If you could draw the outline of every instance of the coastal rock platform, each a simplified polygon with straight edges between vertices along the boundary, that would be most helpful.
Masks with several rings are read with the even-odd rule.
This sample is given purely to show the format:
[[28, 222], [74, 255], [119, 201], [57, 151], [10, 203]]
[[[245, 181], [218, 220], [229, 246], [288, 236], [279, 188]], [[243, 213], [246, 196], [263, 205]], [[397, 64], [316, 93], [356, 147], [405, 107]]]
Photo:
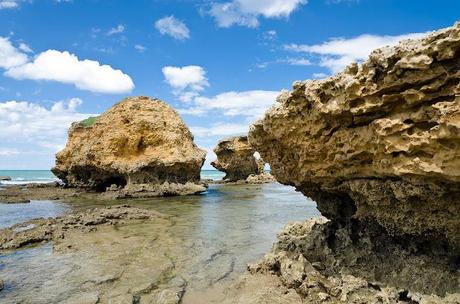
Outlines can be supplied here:
[[292, 91], [281, 93], [277, 102], [266, 114], [264, 118], [253, 125], [249, 133], [249, 142], [271, 166], [272, 173], [280, 183], [291, 185], [317, 202], [319, 211], [326, 219], [288, 225], [281, 234], [271, 253], [260, 263], [249, 268], [254, 273], [267, 273], [278, 276], [284, 286], [295, 291], [308, 303], [460, 303], [460, 177], [460, 22], [452, 27], [435, 32], [422, 39], [402, 41], [399, 45], [375, 50], [362, 65], [353, 64], [337, 75], [323, 80], [296, 82]]

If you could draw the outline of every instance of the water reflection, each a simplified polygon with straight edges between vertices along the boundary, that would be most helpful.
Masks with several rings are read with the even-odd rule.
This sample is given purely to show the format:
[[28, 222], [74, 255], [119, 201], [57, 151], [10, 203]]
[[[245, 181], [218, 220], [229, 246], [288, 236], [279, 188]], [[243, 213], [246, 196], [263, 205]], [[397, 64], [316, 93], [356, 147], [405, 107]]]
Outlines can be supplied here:
[[[131, 292], [135, 286], [145, 285], [156, 279], [166, 283], [179, 277], [188, 282], [187, 291], [199, 291], [236, 278], [244, 272], [248, 263], [253, 263], [269, 250], [282, 227], [290, 221], [301, 220], [318, 215], [315, 204], [291, 188], [276, 184], [261, 185], [213, 185], [205, 195], [122, 201], [74, 201], [66, 203], [52, 202], [34, 202], [29, 205], [11, 205], [16, 207], [14, 212], [0, 205], [0, 222], [3, 227], [33, 217], [58, 215], [71, 210], [81, 210], [93, 207], [128, 203], [134, 206], [154, 209], [172, 216], [168, 222], [130, 225], [104, 229], [86, 236], [75, 236], [70, 242], [82, 245], [79, 251], [65, 254], [53, 252], [50, 245], [38, 247], [0, 256], [0, 276], [7, 284], [7, 288], [0, 293], [0, 303], [30, 302], [37, 303], [49, 303], [75, 296], [84, 288], [90, 290], [94, 288], [106, 298], [114, 296], [115, 288], [119, 295]], [[104, 281], [108, 273], [116, 278], [116, 288], [105, 283], [88, 286], [89, 282]]]

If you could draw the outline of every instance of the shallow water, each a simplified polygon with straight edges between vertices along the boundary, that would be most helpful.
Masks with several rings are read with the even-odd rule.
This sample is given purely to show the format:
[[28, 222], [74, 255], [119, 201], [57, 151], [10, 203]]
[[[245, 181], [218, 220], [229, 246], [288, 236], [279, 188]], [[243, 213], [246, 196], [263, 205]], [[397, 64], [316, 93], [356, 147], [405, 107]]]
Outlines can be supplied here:
[[[71, 237], [67, 243], [79, 249], [66, 252], [55, 252], [51, 245], [44, 245], [11, 253], [0, 255], [0, 277], [6, 282], [6, 287], [0, 294], [0, 303], [53, 303], [90, 298], [96, 293], [103, 302], [116, 299], [121, 300], [127, 294], [134, 294], [137, 286], [151, 286], [161, 284], [165, 289], [186, 285], [183, 303], [200, 303], [200, 294], [218, 286], [228, 284], [245, 272], [248, 263], [254, 263], [270, 250], [278, 232], [290, 221], [300, 220], [319, 215], [315, 203], [288, 187], [277, 184], [260, 185], [212, 185], [205, 195], [122, 201], [35, 202], [29, 205], [14, 205], [17, 210], [5, 212], [5, 206], [0, 205], [0, 222], [3, 226], [28, 219], [32, 213], [38, 216], [53, 216], [71, 211], [115, 204], [125, 204], [145, 208], [150, 208], [172, 216], [168, 221], [130, 224], [98, 229], [98, 232]], [[25, 216], [17, 211], [26, 208]]]
[[[0, 170], [0, 176], [7, 176], [11, 178], [11, 181], [0, 181], [0, 186], [5, 185], [19, 185], [31, 183], [47, 183], [54, 182], [60, 180], [49, 170]], [[221, 180], [225, 175], [223, 172], [216, 170], [201, 170], [201, 179]]]

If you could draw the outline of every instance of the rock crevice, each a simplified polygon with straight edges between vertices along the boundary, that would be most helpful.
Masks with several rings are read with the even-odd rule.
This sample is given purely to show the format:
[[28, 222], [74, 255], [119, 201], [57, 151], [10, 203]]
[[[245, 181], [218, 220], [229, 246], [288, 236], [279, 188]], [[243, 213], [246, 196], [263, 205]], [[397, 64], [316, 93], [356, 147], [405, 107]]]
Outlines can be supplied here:
[[[292, 186], [317, 202], [320, 213], [331, 221], [318, 224], [306, 234], [298, 237], [305, 239], [293, 247], [280, 248], [281, 244], [292, 243], [296, 238], [293, 234], [290, 241], [281, 238], [274, 250], [275, 256], [289, 256], [288, 261], [304, 259], [310, 263], [320, 262], [327, 265], [320, 272], [324, 277], [344, 279], [344, 273], [383, 287], [388, 285], [406, 290], [404, 295], [394, 295], [408, 298], [416, 293], [445, 297], [449, 294], [459, 295], [460, 289], [460, 138], [460, 22], [452, 27], [435, 32], [422, 39], [402, 41], [399, 45], [375, 50], [362, 65], [352, 64], [341, 73], [324, 80], [295, 82], [291, 92], [283, 92], [264, 118], [253, 125], [249, 133], [249, 142], [271, 166], [272, 173], [279, 182]], [[307, 270], [296, 288], [305, 284], [309, 276]], [[334, 259], [323, 262], [320, 256], [314, 256], [315, 252]], [[330, 263], [339, 267], [335, 269], [328, 267]], [[442, 283], [429, 283], [436, 278]], [[336, 296], [328, 293], [329, 301]], [[267, 264], [277, 265], [273, 259]]]

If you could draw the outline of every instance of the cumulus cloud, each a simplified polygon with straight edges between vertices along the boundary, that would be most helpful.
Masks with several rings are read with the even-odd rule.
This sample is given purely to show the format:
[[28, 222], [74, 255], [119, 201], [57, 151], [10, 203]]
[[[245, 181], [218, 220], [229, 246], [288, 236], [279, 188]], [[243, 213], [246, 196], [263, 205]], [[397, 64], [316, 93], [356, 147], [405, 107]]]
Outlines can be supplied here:
[[259, 24], [259, 17], [262, 16], [266, 18], [285, 18], [287, 17], [300, 6], [307, 3], [307, 0], [268, 0], [264, 1], [256, 0], [234, 0], [230, 2], [220, 3], [213, 3], [209, 11], [210, 15], [214, 17], [219, 27], [229, 27], [236, 25], [251, 27], [257, 27]]
[[187, 26], [181, 21], [177, 19], [173, 16], [169, 16], [160, 19], [155, 22], [155, 28], [163, 35], [167, 35], [175, 39], [180, 40], [185, 40], [190, 38], [190, 32]]
[[[24, 57], [15, 60], [6, 71], [4, 75], [20, 80], [25, 79], [55, 81], [68, 84], [73, 84], [79, 89], [98, 93], [117, 94], [130, 92], [134, 87], [132, 79], [121, 71], [113, 68], [108, 65], [101, 65], [98, 61], [88, 60], [80, 60], [77, 56], [66, 51], [63, 52], [55, 50], [48, 50], [41, 53], [30, 62], [24, 63]], [[2, 57], [0, 54], [0, 63]]]
[[173, 93], [177, 96], [179, 96], [180, 100], [187, 102], [191, 101], [195, 97], [209, 85], [208, 79], [206, 77], [206, 72], [203, 67], [197, 66], [192, 65], [190, 66], [179, 67], [167, 66], [162, 69], [165, 80], [173, 89]]
[[28, 60], [28, 56], [13, 46], [11, 42], [8, 38], [0, 37], [0, 68], [7, 69], [17, 66], [25, 64]]
[[242, 116], [252, 120], [262, 116], [267, 109], [276, 102], [276, 98], [279, 94], [279, 91], [252, 90], [239, 92], [233, 91], [221, 93], [213, 97], [208, 97], [198, 96], [193, 99], [193, 103], [189, 108], [179, 109], [180, 114], [201, 115], [213, 111], [218, 111], [225, 116]]
[[19, 45], [19, 49], [24, 52], [27, 53], [33, 53], [33, 50], [25, 43], [20, 43]]
[[247, 134], [249, 128], [249, 124], [225, 123], [217, 123], [207, 127], [197, 126], [193, 126], [190, 128], [192, 133], [197, 137], [221, 136], [227, 136], [236, 135]]
[[400, 41], [406, 39], [415, 39], [423, 37], [427, 33], [408, 33], [410, 34], [397, 35], [393, 36], [387, 35], [382, 36], [376, 35], [365, 34], [348, 39], [342, 38], [334, 38], [323, 43], [314, 45], [294, 44], [285, 45], [284, 48], [289, 51], [304, 53], [314, 56], [319, 56], [319, 65], [328, 69], [333, 73], [340, 72], [344, 67], [353, 62], [360, 62], [366, 59], [371, 52], [375, 49], [386, 46], [391, 46], [395, 45]]
[[1, 0], [0, 3], [0, 10], [3, 9], [10, 9], [17, 8], [19, 5], [20, 0]]
[[145, 52], [147, 48], [145, 46], [138, 44], [137, 43], [134, 47], [137, 51], [141, 53]]
[[115, 27], [110, 29], [110, 30], [105, 34], [109, 36], [117, 34], [123, 33], [125, 29], [125, 26], [120, 24]]
[[[49, 108], [34, 103], [14, 101], [0, 102], [0, 131], [0, 139], [4, 143], [19, 145], [25, 143], [29, 145], [31, 149], [36, 150], [44, 149], [53, 152], [63, 148], [65, 144], [67, 136], [67, 131], [73, 121], [80, 121], [94, 115], [81, 113], [77, 111], [82, 102], [79, 98], [73, 98], [69, 100], [56, 102]], [[18, 153], [20, 152], [16, 149], [13, 149]]]

